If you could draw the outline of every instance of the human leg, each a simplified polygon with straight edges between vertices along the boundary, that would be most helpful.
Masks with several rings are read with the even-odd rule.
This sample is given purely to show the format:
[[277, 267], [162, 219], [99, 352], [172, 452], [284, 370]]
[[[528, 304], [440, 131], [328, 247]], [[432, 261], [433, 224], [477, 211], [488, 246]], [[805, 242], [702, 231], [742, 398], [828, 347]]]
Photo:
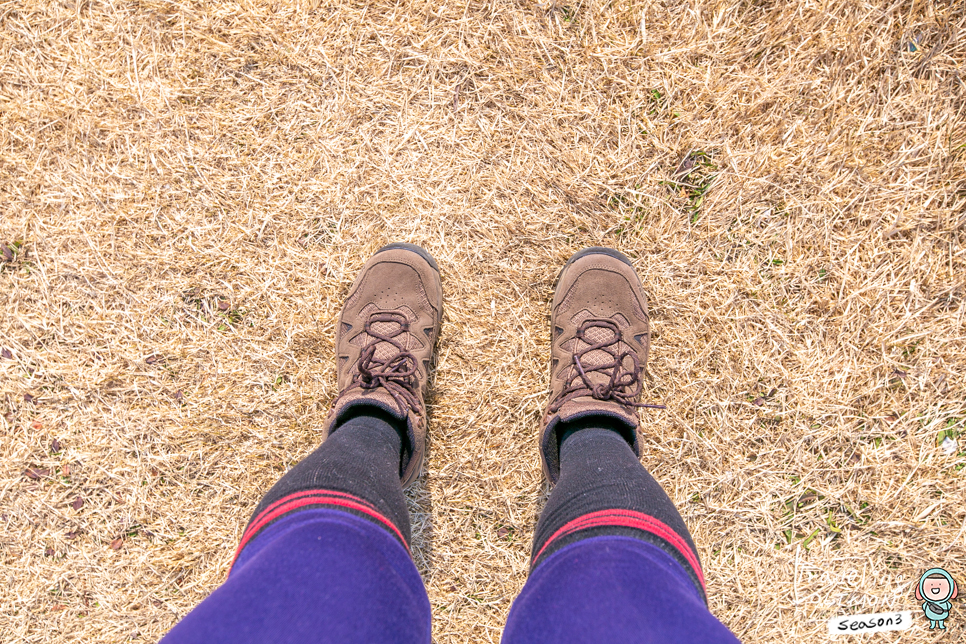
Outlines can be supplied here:
[[534, 541], [531, 575], [511, 610], [504, 635], [504, 644], [588, 642], [650, 642], [671, 643], [736, 642], [735, 638], [706, 608], [702, 570], [690, 537], [671, 501], [639, 462], [626, 440], [603, 419], [597, 421], [604, 427], [594, 427], [588, 418], [580, 429], [567, 435], [560, 448], [560, 478], [540, 518]]
[[441, 319], [441, 293], [437, 266], [424, 250], [406, 245], [392, 245], [377, 252], [356, 279], [339, 320], [336, 342], [340, 392], [326, 421], [327, 440], [274, 485], [256, 509], [242, 537], [227, 581], [192, 611], [162, 640], [167, 644], [198, 642], [430, 642], [430, 607], [422, 582], [409, 554], [410, 526], [402, 486], [417, 477], [424, 451], [426, 417], [423, 403], [430, 359]]
[[623, 536], [648, 542], [663, 550], [678, 563], [703, 597], [704, 578], [692, 539], [681, 517], [670, 498], [642, 465], [628, 443], [615, 427], [615, 423], [607, 417], [587, 417], [565, 424], [561, 442], [561, 476], [541, 514], [535, 534], [532, 558], [532, 568], [545, 558], [575, 542], [597, 536]]
[[707, 610], [703, 574], [690, 534], [670, 499], [639, 462], [637, 436], [640, 381], [649, 346], [649, 324], [643, 290], [627, 258], [611, 249], [589, 249], [574, 256], [559, 276], [552, 317], [551, 401], [542, 424], [541, 452], [547, 477], [555, 487], [539, 520], [533, 547], [530, 578], [511, 609], [503, 639], [506, 644], [546, 642], [736, 642], [734, 636]]

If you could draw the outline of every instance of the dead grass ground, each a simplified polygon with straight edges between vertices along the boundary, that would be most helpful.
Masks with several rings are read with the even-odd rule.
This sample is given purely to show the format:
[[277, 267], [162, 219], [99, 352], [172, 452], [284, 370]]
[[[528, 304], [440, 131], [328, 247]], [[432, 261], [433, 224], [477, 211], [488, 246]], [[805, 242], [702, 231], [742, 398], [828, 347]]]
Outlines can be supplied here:
[[[646, 398], [668, 409], [645, 412], [643, 460], [674, 498], [691, 527], [707, 572], [712, 611], [747, 642], [821, 641], [830, 615], [915, 608], [912, 586], [921, 570], [939, 564], [966, 583], [966, 389], [966, 252], [962, 243], [966, 224], [966, 11], [962, 2], [820, 0], [725, 2], [424, 3], [38, 0], [0, 3], [0, 240], [9, 247], [0, 269], [0, 631], [4, 642], [153, 642], [222, 581], [241, 531], [261, 492], [319, 442], [318, 428], [334, 395], [333, 322], [352, 277], [374, 249], [392, 240], [416, 241], [434, 252], [444, 276], [446, 314], [432, 399], [429, 471], [411, 491], [416, 555], [434, 608], [436, 642], [496, 642], [510, 603], [525, 581], [530, 535], [546, 493], [534, 441], [548, 385], [548, 309], [555, 273], [572, 252], [591, 244], [613, 245], [632, 257], [652, 302], [655, 332]], [[966, 641], [966, 605], [957, 602], [945, 641]], [[941, 430], [959, 443], [949, 454], [936, 445]], [[901, 641], [937, 641], [920, 627]]]

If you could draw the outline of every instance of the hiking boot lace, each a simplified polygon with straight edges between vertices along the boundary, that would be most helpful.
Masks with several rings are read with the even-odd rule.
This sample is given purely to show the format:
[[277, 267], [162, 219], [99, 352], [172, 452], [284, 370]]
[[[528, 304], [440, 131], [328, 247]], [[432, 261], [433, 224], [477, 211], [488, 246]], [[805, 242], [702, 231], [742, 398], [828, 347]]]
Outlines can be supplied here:
[[[581, 323], [577, 330], [575, 338], [585, 344], [585, 348], [573, 352], [573, 362], [577, 372], [558, 398], [549, 407], [550, 413], [555, 413], [567, 402], [578, 397], [589, 395], [597, 400], [611, 400], [623, 405], [633, 407], [664, 407], [656, 405], [643, 404], [636, 401], [642, 390], [642, 384], [640, 380], [640, 362], [636, 352], [629, 350], [618, 352], [620, 344], [623, 340], [619, 326], [613, 320], [590, 318]], [[584, 366], [581, 359], [591, 351], [604, 351], [610, 355], [613, 360], [594, 366]], [[586, 338], [586, 332], [594, 327], [609, 329], [612, 333], [610, 341], [592, 342]], [[607, 382], [593, 383], [588, 375], [597, 372], [608, 376]], [[634, 365], [631, 371], [624, 368], [624, 360], [629, 357]]]
[[[405, 415], [408, 408], [420, 415], [420, 402], [418, 394], [417, 363], [415, 356], [403, 347], [395, 338], [409, 331], [409, 323], [406, 317], [398, 312], [381, 312], [371, 314], [365, 325], [365, 332], [375, 340], [366, 345], [360, 354], [357, 364], [357, 370], [350, 383], [339, 395], [333, 405], [348, 392], [356, 388], [368, 390], [383, 387], [395, 400], [401, 413]], [[390, 358], [381, 360], [375, 357], [376, 348], [382, 342], [387, 342], [399, 351]], [[394, 322], [399, 325], [397, 330], [389, 335], [373, 330], [373, 324], [378, 322]]]

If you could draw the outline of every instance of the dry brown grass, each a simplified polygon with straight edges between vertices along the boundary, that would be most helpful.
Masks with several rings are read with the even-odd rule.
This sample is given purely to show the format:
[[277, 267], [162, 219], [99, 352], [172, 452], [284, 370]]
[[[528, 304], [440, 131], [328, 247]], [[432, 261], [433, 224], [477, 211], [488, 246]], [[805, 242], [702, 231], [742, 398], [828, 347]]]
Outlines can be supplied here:
[[[633, 258], [652, 302], [654, 335], [647, 400], [668, 405], [644, 417], [643, 460], [682, 509], [706, 566], [712, 610], [746, 642], [821, 641], [830, 615], [916, 607], [911, 587], [921, 570], [939, 564], [966, 583], [966, 249], [966, 11], [962, 2], [853, 0], [517, 3], [383, 3], [139, 0], [38, 0], [0, 3], [0, 243], [23, 242], [0, 271], [0, 407], [0, 638], [5, 642], [153, 642], [223, 580], [239, 534], [263, 490], [319, 442], [318, 428], [334, 395], [333, 322], [354, 274], [374, 249], [392, 240], [413, 241], [431, 249], [443, 269], [446, 311], [433, 392], [428, 472], [411, 491], [416, 555], [434, 609], [436, 642], [496, 642], [512, 599], [525, 581], [530, 535], [546, 494], [534, 441], [547, 390], [548, 312], [554, 276], [571, 253], [590, 244], [613, 245]], [[945, 641], [966, 641], [966, 604], [956, 603]], [[935, 444], [941, 429], [961, 433], [957, 453], [947, 454]], [[936, 641], [920, 627], [901, 641]]]

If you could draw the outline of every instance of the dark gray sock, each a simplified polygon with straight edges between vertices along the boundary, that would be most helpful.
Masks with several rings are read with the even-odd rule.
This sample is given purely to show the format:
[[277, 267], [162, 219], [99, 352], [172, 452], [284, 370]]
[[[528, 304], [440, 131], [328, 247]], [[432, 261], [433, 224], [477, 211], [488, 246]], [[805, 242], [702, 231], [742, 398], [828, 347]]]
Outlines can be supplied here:
[[[372, 510], [389, 520], [397, 528], [407, 546], [411, 535], [409, 515], [400, 480], [400, 465], [403, 451], [406, 447], [404, 422], [375, 406], [361, 405], [352, 409], [320, 447], [303, 459], [280, 479], [267, 493], [254, 511], [243, 539], [243, 546], [265, 528], [283, 517], [307, 508], [331, 507], [357, 515], [385, 527], [384, 523], [373, 517]], [[280, 502], [289, 503], [292, 498], [324, 501], [328, 492], [334, 502], [310, 503], [266, 520], [281, 507]], [[350, 503], [365, 508], [360, 510], [337, 504], [344, 498]]]
[[[695, 565], [700, 568], [693, 542], [683, 520], [669, 497], [642, 465], [624, 436], [627, 430], [624, 424], [605, 416], [592, 416], [562, 425], [559, 434], [561, 438], [561, 476], [540, 516], [534, 539], [532, 569], [552, 553], [574, 542], [595, 536], [622, 535], [644, 540], [663, 549], [682, 565], [703, 593]], [[602, 525], [580, 529], [564, 529], [567, 524], [590, 514], [610, 510], [628, 510], [645, 515], [639, 524], [654, 524], [649, 517], [668, 527], [673, 534], [659, 535], [664, 530], [660, 526], [652, 530], [613, 524], [613, 520], [603, 516], [599, 521]], [[682, 551], [685, 543], [690, 552]], [[688, 561], [688, 555], [693, 555], [693, 561]]]

